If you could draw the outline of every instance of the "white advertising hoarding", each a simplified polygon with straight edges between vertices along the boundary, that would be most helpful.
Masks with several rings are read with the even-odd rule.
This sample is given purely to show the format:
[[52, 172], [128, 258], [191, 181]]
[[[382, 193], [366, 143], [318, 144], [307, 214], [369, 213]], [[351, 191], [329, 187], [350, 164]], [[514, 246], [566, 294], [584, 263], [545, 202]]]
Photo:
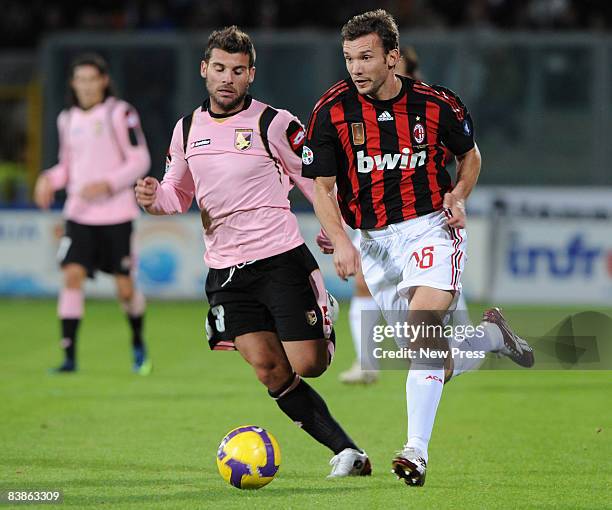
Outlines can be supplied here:
[[[468, 218], [468, 256], [462, 283], [468, 300], [525, 303], [567, 303], [612, 304], [612, 222], [608, 220], [513, 217], [504, 218], [493, 226], [489, 216]], [[170, 217], [143, 216], [136, 222], [135, 251], [138, 261], [137, 277], [140, 286], [149, 297], [196, 299], [204, 299], [204, 283], [207, 270], [203, 262], [204, 246], [199, 215], [189, 214]], [[60, 214], [34, 211], [0, 211], [0, 295], [43, 296], [56, 294], [61, 281], [56, 255], [63, 224]], [[312, 213], [298, 214], [303, 236], [319, 263], [330, 291], [341, 300], [351, 296], [353, 281], [344, 282], [336, 276], [332, 257], [321, 254], [314, 241], [320, 225]], [[87, 283], [87, 294], [93, 296], [114, 296], [113, 278], [99, 273], [96, 279]]]
[[510, 220], [502, 226], [496, 251], [496, 265], [492, 291], [493, 301], [525, 303], [566, 303], [602, 305], [612, 304], [612, 222], [605, 220], [548, 218], [544, 219], [532, 219]]
[[[204, 299], [204, 283], [207, 271], [203, 261], [204, 245], [199, 214], [188, 214], [168, 217], [141, 216], [135, 224], [134, 251], [137, 258], [137, 282], [148, 297], [167, 298]], [[60, 214], [54, 212], [44, 213], [37, 211], [0, 211], [0, 295], [23, 296], [40, 296], [56, 294], [61, 283], [61, 276], [56, 255], [63, 230], [63, 220]], [[340, 298], [349, 297], [353, 283], [341, 281], [335, 274], [332, 257], [321, 254], [314, 240], [320, 227], [316, 217], [311, 213], [298, 214], [302, 234], [319, 263], [324, 274], [329, 290]], [[111, 277], [99, 272], [96, 278], [87, 282], [86, 291], [89, 296], [109, 297], [114, 295], [114, 283]]]
[[[139, 285], [148, 295], [173, 298], [193, 298], [202, 296], [205, 269], [202, 258], [204, 244], [198, 215], [188, 215], [183, 217], [144, 217], [137, 220], [134, 241]], [[56, 255], [63, 230], [64, 221], [59, 213], [43, 213], [36, 211], [1, 211], [0, 216], [0, 294], [29, 296], [52, 295], [56, 293], [61, 283], [61, 276]], [[89, 280], [86, 285], [87, 294], [93, 296], [114, 296], [114, 282], [110, 276], [99, 273], [95, 280]]]

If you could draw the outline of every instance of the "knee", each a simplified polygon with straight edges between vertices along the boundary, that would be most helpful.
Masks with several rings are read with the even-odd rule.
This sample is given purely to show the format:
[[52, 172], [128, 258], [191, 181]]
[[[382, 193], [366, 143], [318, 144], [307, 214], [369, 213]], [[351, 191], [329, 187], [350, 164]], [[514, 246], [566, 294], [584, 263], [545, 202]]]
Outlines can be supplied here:
[[131, 286], [129, 287], [121, 287], [117, 289], [118, 299], [123, 302], [130, 302], [133, 296], [133, 290]]
[[124, 282], [117, 282], [117, 296], [120, 301], [126, 303], [132, 300], [134, 293], [134, 289], [131, 280], [128, 280]]
[[64, 283], [66, 288], [71, 289], [79, 289], [82, 287], [82, 283], [85, 276], [83, 268], [72, 266], [67, 266], [64, 270]]
[[270, 390], [274, 391], [284, 384], [291, 374], [291, 371], [290, 367], [275, 360], [261, 360], [252, 364], [259, 381]]
[[296, 373], [303, 377], [309, 378], [307, 377], [315, 378], [321, 376], [326, 370], [328, 365], [327, 360], [316, 358], [311, 359], [303, 359], [299, 362], [294, 365], [297, 365], [293, 367]]

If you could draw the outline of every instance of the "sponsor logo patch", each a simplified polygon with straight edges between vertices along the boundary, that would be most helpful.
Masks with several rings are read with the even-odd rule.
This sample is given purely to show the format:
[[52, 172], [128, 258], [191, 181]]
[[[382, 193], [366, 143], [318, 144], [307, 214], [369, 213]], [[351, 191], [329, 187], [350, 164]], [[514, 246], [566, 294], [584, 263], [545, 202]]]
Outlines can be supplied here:
[[235, 129], [235, 148], [240, 151], [245, 151], [251, 148], [252, 142], [253, 129]]
[[377, 154], [370, 156], [365, 155], [365, 151], [361, 150], [357, 151], [357, 171], [360, 173], [368, 173], [374, 170], [391, 170], [398, 169], [402, 170], [408, 168], [413, 169], [424, 165], [426, 160], [427, 152], [423, 150], [414, 153], [407, 147], [402, 149], [401, 154]]
[[394, 120], [394, 118], [389, 112], [385, 110], [379, 115], [377, 120], [380, 122], [385, 121], [389, 121]]
[[203, 140], [198, 140], [193, 142], [190, 144], [190, 148], [196, 148], [202, 146], [210, 145], [211, 141], [211, 139], [201, 139]]

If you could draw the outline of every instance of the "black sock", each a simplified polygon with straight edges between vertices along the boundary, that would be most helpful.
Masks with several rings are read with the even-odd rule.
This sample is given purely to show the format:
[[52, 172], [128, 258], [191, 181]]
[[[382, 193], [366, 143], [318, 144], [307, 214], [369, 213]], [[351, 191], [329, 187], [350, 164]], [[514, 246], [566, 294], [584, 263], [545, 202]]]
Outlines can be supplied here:
[[80, 319], [61, 319], [62, 339], [62, 347], [64, 350], [66, 360], [74, 362], [75, 360], [75, 352], [77, 337], [77, 332], [80, 321]]
[[142, 335], [143, 319], [143, 315], [137, 316], [127, 316], [132, 330], [132, 344], [133, 348], [144, 348]]
[[280, 390], [269, 393], [276, 401], [281, 410], [316, 440], [329, 448], [336, 454], [347, 448], [359, 449], [351, 439], [331, 415], [324, 401], [318, 393], [304, 381], [300, 380], [293, 390], [287, 391], [294, 383], [296, 377], [295, 373]]

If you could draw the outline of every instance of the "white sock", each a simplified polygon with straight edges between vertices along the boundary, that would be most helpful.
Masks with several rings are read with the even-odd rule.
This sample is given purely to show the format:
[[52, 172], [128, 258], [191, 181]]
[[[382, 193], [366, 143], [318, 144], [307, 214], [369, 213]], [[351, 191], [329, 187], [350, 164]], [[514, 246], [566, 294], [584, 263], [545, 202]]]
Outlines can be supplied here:
[[416, 448], [421, 451], [427, 462], [428, 456], [427, 449], [434, 423], [437, 408], [442, 394], [444, 377], [444, 369], [411, 369], [407, 375], [406, 386], [408, 421], [408, 439], [407, 446]]
[[[358, 362], [364, 370], [378, 370], [378, 361], [372, 356], [373, 345], [372, 336], [374, 327], [380, 320], [381, 315], [376, 303], [372, 297], [366, 297], [354, 296], [351, 300], [349, 311], [349, 319], [352, 337]], [[361, 332], [366, 332], [368, 336], [363, 336]]]

